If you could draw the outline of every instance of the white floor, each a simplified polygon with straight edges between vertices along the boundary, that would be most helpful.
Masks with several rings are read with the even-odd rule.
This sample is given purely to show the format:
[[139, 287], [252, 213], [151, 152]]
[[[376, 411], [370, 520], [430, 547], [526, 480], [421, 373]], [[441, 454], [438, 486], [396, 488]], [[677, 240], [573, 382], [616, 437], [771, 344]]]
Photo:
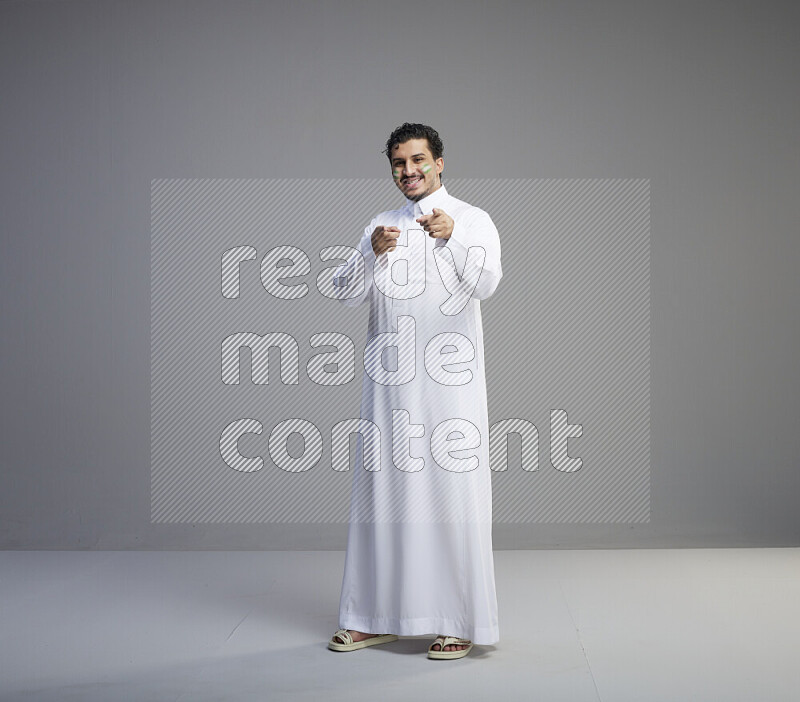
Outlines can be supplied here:
[[344, 552], [0, 552], [0, 700], [96, 701], [317, 700], [396, 700], [435, 699], [447, 702], [493, 699], [579, 702], [738, 701], [800, 701], [800, 548], [778, 549], [495, 551], [501, 638], [496, 646], [476, 646], [466, 659], [434, 662], [424, 655], [431, 637], [402, 638], [391, 644], [348, 653], [330, 652], [325, 645], [336, 627]]

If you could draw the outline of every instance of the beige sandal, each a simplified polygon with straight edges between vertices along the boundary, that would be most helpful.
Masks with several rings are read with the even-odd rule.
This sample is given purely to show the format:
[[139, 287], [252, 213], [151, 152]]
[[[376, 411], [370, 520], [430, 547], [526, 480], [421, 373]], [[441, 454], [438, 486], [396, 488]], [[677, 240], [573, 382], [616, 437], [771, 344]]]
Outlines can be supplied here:
[[[351, 651], [367, 647], [391, 642], [397, 640], [399, 636], [392, 634], [373, 636], [361, 641], [355, 642], [347, 629], [338, 629], [332, 637], [328, 644], [329, 649], [335, 651]], [[337, 637], [341, 639], [344, 643], [333, 640]]]
[[[430, 646], [428, 650], [428, 659], [457, 659], [466, 656], [473, 647], [473, 643], [469, 640], [451, 636], [438, 636]], [[467, 647], [461, 650], [444, 651], [446, 645], [466, 645]], [[433, 650], [433, 646], [439, 643], [440, 650]]]

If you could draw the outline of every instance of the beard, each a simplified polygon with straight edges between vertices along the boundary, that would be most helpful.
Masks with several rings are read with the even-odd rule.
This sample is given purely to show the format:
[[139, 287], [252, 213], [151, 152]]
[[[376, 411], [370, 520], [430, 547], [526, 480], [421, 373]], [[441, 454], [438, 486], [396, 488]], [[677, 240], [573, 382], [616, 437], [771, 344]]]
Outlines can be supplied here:
[[430, 180], [422, 177], [418, 186], [414, 190], [409, 191], [404, 188], [401, 189], [407, 199], [415, 202], [421, 200], [437, 188], [437, 183], [436, 179]]

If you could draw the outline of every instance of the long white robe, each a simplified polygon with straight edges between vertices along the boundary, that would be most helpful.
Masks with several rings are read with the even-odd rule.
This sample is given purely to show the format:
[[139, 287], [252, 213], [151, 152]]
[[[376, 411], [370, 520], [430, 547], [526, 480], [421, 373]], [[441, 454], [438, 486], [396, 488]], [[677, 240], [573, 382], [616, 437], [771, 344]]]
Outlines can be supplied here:
[[[347, 548], [340, 603], [339, 627], [370, 633], [408, 635], [455, 635], [486, 646], [500, 640], [492, 547], [492, 511], [488, 421], [480, 301], [493, 294], [502, 276], [499, 235], [488, 213], [453, 197], [442, 186], [417, 203], [407, 199], [405, 208], [381, 213], [368, 224], [354, 254], [335, 271], [335, 285], [357, 295], [339, 300], [348, 305], [371, 303], [361, 403], [361, 431], [376, 426], [380, 434], [359, 438], [353, 477]], [[431, 238], [414, 219], [435, 209], [444, 210], [456, 222], [450, 239]], [[377, 225], [396, 226], [402, 231], [397, 248], [376, 258], [371, 245], [371, 235]], [[393, 343], [400, 348], [383, 350]]]

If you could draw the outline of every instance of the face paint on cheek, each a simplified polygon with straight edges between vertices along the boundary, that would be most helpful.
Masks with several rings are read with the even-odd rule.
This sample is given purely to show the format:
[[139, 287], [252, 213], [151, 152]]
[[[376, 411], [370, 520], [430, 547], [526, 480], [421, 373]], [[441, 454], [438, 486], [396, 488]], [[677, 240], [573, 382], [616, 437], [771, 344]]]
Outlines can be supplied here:
[[429, 164], [424, 164], [421, 169], [423, 173], [428, 174], [432, 169], [431, 165]]
[[393, 176], [394, 180], [398, 180], [400, 176], [400, 172], [398, 169], [394, 169], [396, 170], [393, 170]]

